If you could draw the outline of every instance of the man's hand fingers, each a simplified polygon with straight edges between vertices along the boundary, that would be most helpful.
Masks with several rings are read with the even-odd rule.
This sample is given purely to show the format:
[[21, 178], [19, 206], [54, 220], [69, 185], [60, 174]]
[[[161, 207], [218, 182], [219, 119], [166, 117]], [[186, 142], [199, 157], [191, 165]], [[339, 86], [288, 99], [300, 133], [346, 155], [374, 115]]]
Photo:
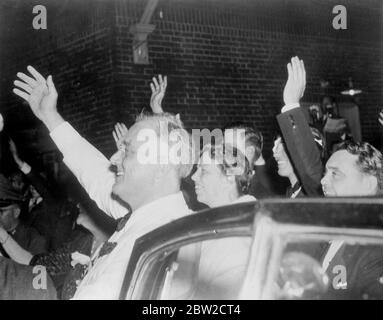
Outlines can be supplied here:
[[14, 83], [14, 85], [22, 89], [28, 93], [30, 94], [33, 91], [31, 87], [27, 84], [18, 80], [15, 80]]
[[382, 126], [383, 124], [383, 119], [380, 118], [379, 121]]
[[299, 62], [297, 57], [295, 57], [294, 56], [292, 65], [293, 67], [293, 73], [294, 79], [296, 82], [299, 78], [300, 74]]
[[159, 86], [157, 79], [154, 77], [153, 76], [152, 80], [155, 86], [156, 90], [158, 90]]
[[121, 123], [122, 128], [125, 134], [126, 132], [127, 134], [128, 130], [125, 124], [123, 123]]
[[47, 79], [47, 86], [50, 94], [52, 94], [57, 95], [57, 91], [53, 82], [52, 76], [50, 74]]
[[123, 136], [123, 133], [121, 127], [121, 126], [118, 122], [117, 134], [120, 140]]
[[38, 85], [37, 81], [23, 73], [19, 72], [18, 74], [17, 72], [17, 77], [24, 81], [26, 83], [33, 89], [38, 86]]
[[293, 76], [292, 65], [293, 64], [289, 63], [287, 65], [288, 75], [288, 79], [292, 79]]
[[118, 142], [118, 138], [115, 132], [113, 131], [112, 133], [114, 140], [117, 145]]
[[119, 138], [120, 131], [119, 127], [119, 123], [116, 123], [114, 133], [115, 133], [117, 138]]
[[46, 81], [44, 77], [35, 69], [31, 66], [28, 66], [27, 69], [34, 77], [39, 83], [44, 84], [46, 83]]
[[167, 85], [167, 76], [164, 77], [163, 88], [166, 89]]
[[304, 62], [303, 60], [300, 60], [301, 68], [302, 77], [303, 81], [303, 84], [306, 85], [306, 73], [305, 69]]
[[14, 90], [13, 88], [13, 93], [24, 99], [25, 101], [29, 102], [29, 95], [23, 91], [20, 90], [16, 88]]
[[295, 65], [295, 61], [294, 56], [291, 60], [291, 78], [294, 82], [296, 78]]
[[159, 83], [162, 88], [163, 80], [161, 73], [158, 77], [159, 79]]
[[150, 83], [150, 86], [152, 93], [155, 93], [155, 88], [153, 83]]

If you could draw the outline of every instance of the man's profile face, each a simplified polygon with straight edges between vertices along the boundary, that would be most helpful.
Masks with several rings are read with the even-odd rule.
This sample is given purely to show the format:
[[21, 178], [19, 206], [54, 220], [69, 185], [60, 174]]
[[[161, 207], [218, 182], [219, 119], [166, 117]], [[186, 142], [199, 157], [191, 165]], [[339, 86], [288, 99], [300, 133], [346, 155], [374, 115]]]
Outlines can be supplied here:
[[[137, 155], [140, 148], [145, 143], [148, 145], [147, 141], [139, 141], [138, 136], [141, 130], [149, 129], [153, 129], [154, 121], [150, 120], [145, 120], [134, 124], [129, 130], [124, 140], [125, 148], [123, 151], [119, 151], [112, 157], [114, 162], [117, 167], [117, 174], [115, 183], [112, 189], [113, 193], [129, 204], [133, 204], [137, 202], [137, 200], [141, 201], [145, 196], [150, 193], [150, 189], [153, 184], [155, 172], [159, 169], [159, 163], [142, 163]], [[154, 143], [152, 148], [158, 148]]]
[[358, 157], [345, 150], [341, 150], [334, 153], [329, 159], [326, 164], [326, 172], [321, 182], [324, 195], [330, 197], [338, 196], [342, 197], [353, 196], [370, 196], [375, 194], [375, 192], [371, 190], [366, 182], [367, 177], [366, 174], [360, 171], [357, 165], [357, 161]]
[[0, 208], [0, 226], [4, 228], [7, 231], [9, 231], [17, 225], [20, 211], [18, 205], [8, 205], [10, 206]]

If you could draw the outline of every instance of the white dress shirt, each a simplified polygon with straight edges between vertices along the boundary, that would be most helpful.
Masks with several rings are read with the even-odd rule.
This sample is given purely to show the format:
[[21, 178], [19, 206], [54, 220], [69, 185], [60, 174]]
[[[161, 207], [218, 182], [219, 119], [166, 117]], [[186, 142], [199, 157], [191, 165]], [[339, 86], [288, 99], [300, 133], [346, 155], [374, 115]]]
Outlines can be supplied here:
[[[108, 254], [97, 258], [88, 273], [80, 284], [73, 299], [118, 299], [125, 273], [135, 241], [141, 236], [167, 223], [191, 213], [181, 192], [158, 199], [135, 210], [123, 229], [114, 233], [108, 241], [117, 243], [116, 247]], [[66, 121], [51, 132], [51, 137], [63, 154], [65, 163], [71, 170], [98, 206], [110, 216], [117, 218], [124, 216], [129, 210], [111, 198], [112, 187], [116, 176], [109, 169], [110, 163], [104, 156], [77, 133]]]
[[81, 137], [73, 127], [69, 123], [65, 122], [53, 130], [49, 134], [63, 155], [65, 163], [82, 185], [89, 195], [97, 204], [99, 208], [112, 217], [116, 219], [122, 217], [128, 213], [128, 209], [115, 200], [111, 196], [112, 188], [115, 181], [115, 175], [110, 169], [110, 161], [104, 155], [91, 145], [88, 141]]

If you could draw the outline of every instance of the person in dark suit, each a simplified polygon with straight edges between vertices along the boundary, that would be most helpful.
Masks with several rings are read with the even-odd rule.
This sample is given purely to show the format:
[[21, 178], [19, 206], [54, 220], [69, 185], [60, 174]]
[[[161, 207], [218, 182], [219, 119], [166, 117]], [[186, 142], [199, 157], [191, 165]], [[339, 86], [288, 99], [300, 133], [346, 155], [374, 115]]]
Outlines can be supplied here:
[[249, 193], [258, 199], [276, 196], [276, 193], [273, 189], [270, 173], [262, 154], [263, 146], [263, 136], [260, 130], [259, 130], [253, 125], [242, 122], [234, 122], [225, 126], [224, 130], [243, 130], [244, 134], [241, 138], [244, 139], [244, 150], [241, 150], [249, 162], [250, 168], [253, 172], [253, 176], [250, 185]]
[[295, 56], [288, 65], [289, 76], [284, 91], [284, 99], [285, 105], [282, 109], [282, 114], [277, 117], [283, 136], [287, 150], [294, 166], [299, 174], [299, 179], [306, 184], [306, 188], [311, 190], [310, 195], [320, 191], [320, 186], [325, 196], [375, 196], [383, 193], [383, 158], [382, 153], [367, 142], [356, 143], [348, 141], [340, 145], [327, 161], [324, 176], [321, 155], [315, 144], [315, 140], [307, 121], [300, 109], [299, 102], [304, 92], [306, 80], [306, 76], [303, 62]]
[[[314, 197], [322, 195], [320, 185], [320, 176], [316, 175], [312, 168], [308, 162], [307, 167], [303, 164], [298, 167], [294, 166], [293, 158], [289, 153], [286, 146], [286, 143], [282, 135], [278, 135], [274, 142], [273, 152], [273, 156], [276, 162], [279, 176], [287, 178], [290, 184], [287, 188], [286, 193], [286, 197], [291, 198], [310, 196]], [[317, 149], [321, 151], [322, 149], [323, 138], [319, 135], [316, 141]], [[285, 120], [281, 120], [282, 123]], [[312, 128], [310, 129], [314, 130], [316, 129]]]
[[10, 151], [16, 164], [24, 175], [29, 185], [30, 197], [25, 205], [24, 203], [23, 221], [25, 225], [33, 227], [42, 235], [47, 239], [49, 249], [57, 249], [71, 236], [73, 223], [73, 217], [77, 211], [76, 204], [69, 201], [63, 197], [56, 196], [53, 191], [49, 188], [46, 180], [32, 167], [20, 158], [15, 143], [10, 139]]
[[[0, 175], [0, 227], [8, 234], [23, 248], [35, 254], [43, 253], [47, 251], [47, 240], [35, 229], [25, 224], [20, 221], [21, 206], [23, 199], [21, 195], [17, 191], [13, 189], [9, 181], [4, 176]], [[0, 244], [0, 251], [4, 257], [8, 257], [2, 246]], [[3, 244], [8, 240], [6, 239], [0, 239], [0, 243]]]
[[295, 175], [294, 179], [289, 178], [294, 193], [300, 189], [300, 195], [313, 196], [322, 196], [321, 184], [320, 182], [324, 171], [322, 160], [324, 139], [317, 134], [317, 142], [314, 138], [313, 133], [314, 130], [310, 128], [304, 114], [299, 107], [299, 102], [304, 93], [306, 82], [306, 76], [303, 61], [301, 61], [296, 56], [288, 66], [288, 72], [289, 76], [284, 89], [283, 97], [285, 105], [277, 117], [277, 120], [283, 137], [278, 141], [274, 149], [284, 149], [278, 153], [286, 153], [285, 157], [277, 155], [277, 162], [284, 162], [287, 157], [293, 170], [290, 176]]
[[[319, 181], [325, 197], [375, 196], [383, 195], [383, 157], [381, 152], [366, 142], [357, 143], [351, 142], [345, 142], [331, 155], [326, 164], [324, 176], [321, 178], [323, 170], [320, 155], [315, 146], [315, 141], [308, 124], [299, 106], [299, 101], [305, 89], [306, 76], [303, 62], [296, 57], [287, 65], [289, 75], [284, 92], [284, 99], [285, 105], [282, 109], [283, 116], [279, 116], [279, 122], [289, 154], [295, 167], [303, 172], [309, 172], [309, 175], [301, 175], [299, 179], [306, 179], [308, 187], [315, 192], [318, 188]], [[339, 291], [342, 287], [334, 288], [334, 297], [339, 296], [362, 299], [367, 298], [378, 298], [383, 299], [383, 251], [379, 248], [360, 246], [351, 246], [343, 241], [332, 241], [322, 246], [322, 254], [316, 257], [321, 261], [324, 271], [332, 271], [334, 266], [343, 266], [346, 271], [346, 280], [342, 285], [347, 285], [348, 291]]]
[[7, 258], [0, 256], [0, 300], [57, 300], [57, 295], [53, 283], [43, 267], [39, 266], [38, 268], [19, 264]]

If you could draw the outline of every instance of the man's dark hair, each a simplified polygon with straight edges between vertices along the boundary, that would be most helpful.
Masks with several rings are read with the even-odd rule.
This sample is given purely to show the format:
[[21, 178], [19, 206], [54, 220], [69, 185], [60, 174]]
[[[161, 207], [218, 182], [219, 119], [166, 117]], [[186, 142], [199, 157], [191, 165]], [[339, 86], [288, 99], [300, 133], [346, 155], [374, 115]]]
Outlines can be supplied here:
[[341, 144], [340, 144], [336, 151], [345, 150], [351, 154], [356, 155], [358, 158], [356, 163], [361, 172], [371, 175], [375, 176], [377, 178], [378, 186], [378, 194], [383, 194], [383, 157], [382, 153], [370, 144], [366, 142], [357, 142], [347, 141]]

